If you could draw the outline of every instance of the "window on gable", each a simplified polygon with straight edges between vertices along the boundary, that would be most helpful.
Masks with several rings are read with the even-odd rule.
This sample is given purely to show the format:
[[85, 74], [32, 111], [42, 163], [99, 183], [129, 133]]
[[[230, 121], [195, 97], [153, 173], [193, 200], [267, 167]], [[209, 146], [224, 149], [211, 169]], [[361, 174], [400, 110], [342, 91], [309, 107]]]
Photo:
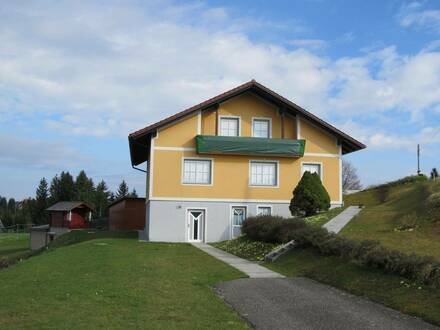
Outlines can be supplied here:
[[223, 136], [239, 136], [239, 118], [221, 118], [220, 121], [220, 135]]
[[253, 122], [253, 137], [265, 138], [269, 138], [270, 136], [270, 120], [268, 119], [254, 119]]
[[250, 184], [254, 186], [277, 186], [277, 162], [266, 162], [252, 161], [250, 164]]
[[211, 184], [212, 180], [211, 176], [212, 170], [212, 164], [211, 160], [184, 159], [183, 180], [182, 182], [185, 184]]
[[309, 163], [303, 163], [302, 166], [302, 174], [303, 174], [307, 171], [311, 173], [317, 173], [320, 178], [322, 178], [321, 173], [322, 173], [321, 168], [321, 164]]

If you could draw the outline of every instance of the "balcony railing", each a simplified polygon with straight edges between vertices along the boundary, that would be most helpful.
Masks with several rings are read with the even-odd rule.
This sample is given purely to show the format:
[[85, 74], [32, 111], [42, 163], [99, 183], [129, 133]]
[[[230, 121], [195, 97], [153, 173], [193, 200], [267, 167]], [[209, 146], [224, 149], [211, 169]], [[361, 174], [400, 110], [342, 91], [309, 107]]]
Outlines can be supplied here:
[[223, 154], [246, 155], [274, 156], [287, 157], [302, 157], [304, 154], [305, 140], [282, 139], [266, 138], [244, 137], [214, 136], [206, 135], [196, 135], [196, 151], [200, 154]]

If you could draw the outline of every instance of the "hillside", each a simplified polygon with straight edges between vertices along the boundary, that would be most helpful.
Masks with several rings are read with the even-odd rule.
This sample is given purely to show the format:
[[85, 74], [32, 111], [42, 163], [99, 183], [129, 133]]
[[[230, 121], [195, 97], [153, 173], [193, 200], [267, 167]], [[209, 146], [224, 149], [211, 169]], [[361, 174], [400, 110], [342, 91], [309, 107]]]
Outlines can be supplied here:
[[351, 195], [345, 196], [345, 205], [365, 205], [364, 210], [344, 228], [341, 234], [353, 239], [368, 239], [379, 240], [386, 246], [406, 252], [434, 256], [440, 259], [440, 221], [433, 216], [433, 211], [439, 213], [427, 204], [428, 197], [440, 192], [440, 179], [436, 182], [420, 180], [416, 177], [410, 177], [386, 184]]
[[240, 278], [243, 274], [188, 244], [146, 243], [139, 242], [135, 234], [123, 233], [76, 231], [61, 237], [48, 250], [6, 269], [0, 270], [0, 329], [82, 329], [86, 328], [101, 329], [119, 329], [134, 328], [157, 329], [205, 329], [215, 325], [219, 328], [246, 329], [246, 325], [233, 310], [220, 299], [211, 288], [215, 283]]

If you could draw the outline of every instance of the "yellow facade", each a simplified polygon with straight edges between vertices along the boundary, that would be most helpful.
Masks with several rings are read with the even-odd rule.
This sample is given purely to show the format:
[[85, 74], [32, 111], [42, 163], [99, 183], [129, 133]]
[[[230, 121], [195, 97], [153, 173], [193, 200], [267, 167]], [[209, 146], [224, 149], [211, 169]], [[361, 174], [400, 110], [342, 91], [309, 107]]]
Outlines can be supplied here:
[[[208, 110], [191, 115], [164, 128], [160, 129], [152, 147], [153, 156], [152, 160], [153, 174], [150, 198], [177, 199], [189, 199], [283, 201], [287, 202], [291, 199], [293, 190], [301, 178], [301, 163], [320, 163], [322, 171], [322, 181], [328, 192], [333, 203], [341, 203], [340, 150], [336, 138], [316, 127], [307, 121], [301, 120], [297, 124], [297, 118], [289, 116], [284, 116], [284, 137], [292, 139], [301, 138], [306, 140], [305, 157], [295, 158], [226, 155], [198, 155], [195, 151], [195, 138], [196, 134], [215, 135], [216, 129], [216, 117], [233, 116], [240, 118], [241, 136], [252, 136], [252, 118], [270, 118], [272, 125], [272, 138], [281, 138], [281, 116], [274, 106], [252, 94], [244, 94], [219, 105], [218, 114], [213, 110]], [[212, 185], [190, 185], [182, 184], [182, 170], [184, 157], [212, 159]], [[274, 160], [278, 162], [278, 187], [257, 187], [249, 185], [249, 174], [250, 160]]]

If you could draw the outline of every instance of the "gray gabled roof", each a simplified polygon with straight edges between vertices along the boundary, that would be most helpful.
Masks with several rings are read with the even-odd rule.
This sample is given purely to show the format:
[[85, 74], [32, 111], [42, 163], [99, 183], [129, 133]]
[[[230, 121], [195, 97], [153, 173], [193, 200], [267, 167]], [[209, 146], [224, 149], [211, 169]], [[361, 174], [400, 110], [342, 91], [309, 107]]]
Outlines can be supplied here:
[[89, 210], [93, 210], [93, 208], [88, 204], [84, 202], [78, 201], [63, 201], [55, 204], [46, 209], [46, 211], [70, 211], [76, 208], [81, 207], [85, 207], [91, 209]]

